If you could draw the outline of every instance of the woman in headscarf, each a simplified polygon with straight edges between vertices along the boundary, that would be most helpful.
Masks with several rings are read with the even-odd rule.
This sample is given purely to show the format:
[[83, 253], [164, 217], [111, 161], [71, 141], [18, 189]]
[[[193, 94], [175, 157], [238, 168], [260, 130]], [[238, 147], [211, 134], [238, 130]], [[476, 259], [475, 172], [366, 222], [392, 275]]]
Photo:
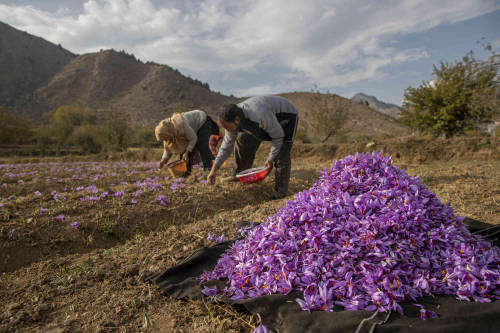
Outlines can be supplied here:
[[169, 160], [173, 154], [181, 154], [181, 158], [188, 162], [188, 175], [191, 171], [192, 165], [192, 153], [195, 148], [198, 150], [205, 170], [211, 170], [214, 157], [209, 147], [210, 135], [219, 135], [219, 126], [209, 117], [205, 111], [199, 110], [193, 110], [181, 114], [177, 113], [161, 121], [155, 128], [155, 136], [158, 141], [163, 141], [164, 151], [163, 155], [159, 164], [159, 168], [162, 168]]

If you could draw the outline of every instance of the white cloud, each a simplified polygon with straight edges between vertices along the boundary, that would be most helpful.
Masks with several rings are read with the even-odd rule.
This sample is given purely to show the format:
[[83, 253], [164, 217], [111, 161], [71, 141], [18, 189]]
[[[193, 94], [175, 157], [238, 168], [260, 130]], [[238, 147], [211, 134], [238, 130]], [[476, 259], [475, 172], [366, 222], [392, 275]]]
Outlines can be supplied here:
[[255, 87], [228, 89], [228, 92], [251, 94], [277, 92], [282, 88], [287, 91], [317, 84], [321, 87], [337, 87], [380, 75], [386, 66], [417, 60], [429, 56], [424, 49], [396, 49], [391, 46], [392, 40], [410, 33], [424, 31], [444, 23], [452, 23], [475, 17], [500, 8], [500, 3], [495, 0], [444, 0], [440, 1], [406, 0], [367, 1], [359, 0], [344, 1], [300, 0], [247, 0], [237, 1], [209, 0], [185, 1], [181, 4], [172, 0], [153, 3], [149, 0], [87, 0], [80, 14], [69, 13], [66, 7], [51, 13], [27, 6], [0, 5], [0, 20], [33, 34], [41, 36], [70, 50], [79, 53], [92, 52], [102, 48], [113, 48], [133, 53], [141, 59], [164, 63], [198, 77], [213, 75], [230, 78], [273, 73], [273, 83], [263, 84], [256, 79], [248, 79]]

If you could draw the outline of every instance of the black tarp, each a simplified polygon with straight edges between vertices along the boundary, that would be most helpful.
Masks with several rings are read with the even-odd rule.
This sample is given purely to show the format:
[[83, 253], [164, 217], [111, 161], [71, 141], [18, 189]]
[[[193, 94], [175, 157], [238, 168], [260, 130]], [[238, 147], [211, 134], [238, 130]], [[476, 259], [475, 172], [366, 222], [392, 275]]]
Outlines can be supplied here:
[[[403, 304], [404, 315], [393, 312], [346, 311], [339, 307], [334, 312], [314, 311], [310, 313], [302, 310], [294, 299], [302, 297], [302, 293], [297, 292], [286, 295], [276, 294], [235, 301], [229, 300], [219, 300], [246, 310], [253, 314], [259, 314], [264, 325], [273, 330], [284, 333], [319, 332], [388, 332], [500, 332], [500, 301], [495, 301], [491, 303], [484, 303], [461, 301], [452, 296], [423, 297], [418, 301], [429, 309], [438, 313], [439, 318], [423, 320], [419, 317], [419, 309], [411, 303]], [[220, 255], [229, 248], [234, 240], [218, 244], [214, 246], [197, 250], [177, 265], [159, 273], [148, 276], [146, 280], [155, 284], [161, 288], [166, 295], [179, 299], [184, 298], [198, 298], [205, 297], [201, 292], [202, 288], [197, 278], [203, 271], [213, 269]], [[500, 226], [491, 225], [467, 218], [464, 222], [472, 233], [479, 235], [496, 246], [500, 248]], [[207, 286], [218, 285], [219, 291], [224, 287], [225, 281], [208, 281]]]

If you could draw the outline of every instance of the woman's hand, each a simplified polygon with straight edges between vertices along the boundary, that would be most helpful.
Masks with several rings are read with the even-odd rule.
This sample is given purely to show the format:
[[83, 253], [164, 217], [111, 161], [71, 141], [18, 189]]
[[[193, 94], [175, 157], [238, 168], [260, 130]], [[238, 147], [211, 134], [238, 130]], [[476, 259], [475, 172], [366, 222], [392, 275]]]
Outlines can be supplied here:
[[182, 157], [184, 161], [188, 162], [189, 161], [190, 153], [186, 151], [183, 155], [183, 157]]

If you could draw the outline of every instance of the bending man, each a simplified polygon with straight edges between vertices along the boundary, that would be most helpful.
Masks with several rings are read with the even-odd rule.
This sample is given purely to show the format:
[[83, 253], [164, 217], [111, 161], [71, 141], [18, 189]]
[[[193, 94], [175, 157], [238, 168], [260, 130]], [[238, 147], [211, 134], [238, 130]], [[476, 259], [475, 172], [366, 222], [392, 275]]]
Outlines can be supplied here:
[[208, 177], [209, 184], [214, 184], [217, 170], [235, 149], [236, 170], [232, 178], [236, 180], [235, 174], [252, 167], [257, 149], [262, 141], [271, 141], [272, 145], [265, 166], [271, 171], [275, 166], [275, 184], [273, 198], [282, 198], [287, 195], [290, 176], [291, 164], [290, 153], [295, 135], [298, 119], [297, 111], [291, 102], [283, 97], [275, 96], [260, 96], [250, 98], [238, 104], [230, 104], [223, 106], [219, 112], [220, 125], [226, 129], [223, 141]]

